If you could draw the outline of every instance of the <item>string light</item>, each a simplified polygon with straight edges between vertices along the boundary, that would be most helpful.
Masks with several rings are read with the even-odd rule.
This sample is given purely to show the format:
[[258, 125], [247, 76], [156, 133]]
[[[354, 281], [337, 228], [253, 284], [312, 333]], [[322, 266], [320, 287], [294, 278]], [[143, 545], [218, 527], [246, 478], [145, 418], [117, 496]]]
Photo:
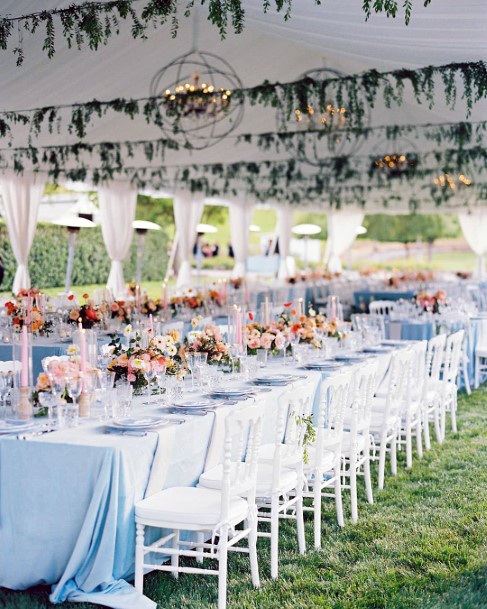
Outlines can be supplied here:
[[339, 128], [344, 126], [347, 120], [346, 109], [343, 107], [336, 107], [332, 104], [328, 103], [323, 112], [317, 111], [309, 104], [304, 112], [299, 109], [294, 110], [296, 122], [304, 126], [316, 125], [317, 123], [330, 128]]
[[453, 176], [447, 173], [446, 173], [434, 178], [434, 184], [444, 189], [449, 188], [452, 190], [456, 190], [458, 188], [462, 188], [471, 186], [472, 180], [463, 174], [457, 176]]
[[409, 157], [404, 154], [389, 154], [377, 159], [373, 163], [373, 167], [382, 169], [388, 173], [392, 177], [403, 174], [416, 165], [416, 158]]

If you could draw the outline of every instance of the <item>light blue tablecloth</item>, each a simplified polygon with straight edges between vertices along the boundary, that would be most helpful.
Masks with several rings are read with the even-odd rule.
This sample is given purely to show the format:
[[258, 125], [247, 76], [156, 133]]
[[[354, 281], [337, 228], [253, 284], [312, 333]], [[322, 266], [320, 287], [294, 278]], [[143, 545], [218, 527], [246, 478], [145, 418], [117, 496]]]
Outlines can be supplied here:
[[355, 306], [358, 310], [366, 312], [371, 301], [378, 300], [391, 300], [393, 301], [402, 299], [411, 300], [415, 295], [413, 291], [399, 291], [395, 290], [375, 291], [364, 290], [354, 292], [354, 302]]
[[[42, 359], [46, 357], [62, 355], [66, 353], [67, 343], [57, 343], [53, 342], [50, 344], [44, 341], [43, 344], [38, 344], [34, 343], [32, 347], [32, 361], [34, 380], [42, 371]], [[12, 360], [12, 344], [0, 344], [0, 361]]]

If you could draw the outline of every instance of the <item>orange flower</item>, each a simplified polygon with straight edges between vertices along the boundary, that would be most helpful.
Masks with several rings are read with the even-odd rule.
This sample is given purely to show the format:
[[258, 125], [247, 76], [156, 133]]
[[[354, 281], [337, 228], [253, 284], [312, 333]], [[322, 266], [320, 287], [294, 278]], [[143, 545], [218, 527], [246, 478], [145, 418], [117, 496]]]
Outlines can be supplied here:
[[85, 300], [89, 298], [89, 294], [88, 293], [84, 293], [82, 296]]

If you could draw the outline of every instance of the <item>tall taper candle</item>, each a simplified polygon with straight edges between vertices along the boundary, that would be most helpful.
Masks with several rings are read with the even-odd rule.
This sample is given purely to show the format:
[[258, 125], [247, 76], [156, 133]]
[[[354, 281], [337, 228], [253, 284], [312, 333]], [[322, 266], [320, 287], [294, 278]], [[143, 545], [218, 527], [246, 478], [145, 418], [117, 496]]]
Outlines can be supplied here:
[[25, 323], [22, 327], [21, 355], [21, 387], [28, 387], [29, 383], [28, 381], [29, 377], [29, 364], [28, 341], [28, 335], [27, 326]]

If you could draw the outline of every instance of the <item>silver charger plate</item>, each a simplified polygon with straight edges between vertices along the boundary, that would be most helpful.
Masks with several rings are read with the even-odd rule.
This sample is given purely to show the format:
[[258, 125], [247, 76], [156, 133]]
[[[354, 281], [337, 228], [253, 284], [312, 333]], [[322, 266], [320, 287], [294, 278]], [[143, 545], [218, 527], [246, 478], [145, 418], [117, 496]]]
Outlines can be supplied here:
[[115, 419], [107, 426], [122, 430], [144, 430], [165, 425], [169, 423], [169, 419], [158, 416], [148, 416], [144, 417], [133, 417], [122, 419]]

